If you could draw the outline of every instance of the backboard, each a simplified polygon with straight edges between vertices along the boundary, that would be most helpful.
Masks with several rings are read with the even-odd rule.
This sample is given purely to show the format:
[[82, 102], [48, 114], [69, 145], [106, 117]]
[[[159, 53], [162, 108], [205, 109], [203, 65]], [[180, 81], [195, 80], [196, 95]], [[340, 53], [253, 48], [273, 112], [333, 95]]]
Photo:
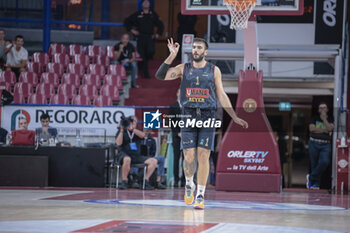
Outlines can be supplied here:
[[[303, 9], [304, 0], [257, 0], [256, 6], [252, 14], [253, 15], [302, 15], [304, 10]], [[181, 10], [182, 14], [191, 15], [222, 15], [229, 14], [229, 12], [223, 4], [223, 0], [181, 0]]]

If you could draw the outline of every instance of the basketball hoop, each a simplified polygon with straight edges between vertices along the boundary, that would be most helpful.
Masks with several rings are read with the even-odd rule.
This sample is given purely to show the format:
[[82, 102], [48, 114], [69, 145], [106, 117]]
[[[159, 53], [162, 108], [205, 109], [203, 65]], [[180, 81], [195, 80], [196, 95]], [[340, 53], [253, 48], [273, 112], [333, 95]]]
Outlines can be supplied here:
[[224, 4], [228, 9], [230, 11], [231, 19], [230, 29], [241, 30], [247, 28], [248, 24], [248, 20], [256, 4], [256, 0], [224, 0]]

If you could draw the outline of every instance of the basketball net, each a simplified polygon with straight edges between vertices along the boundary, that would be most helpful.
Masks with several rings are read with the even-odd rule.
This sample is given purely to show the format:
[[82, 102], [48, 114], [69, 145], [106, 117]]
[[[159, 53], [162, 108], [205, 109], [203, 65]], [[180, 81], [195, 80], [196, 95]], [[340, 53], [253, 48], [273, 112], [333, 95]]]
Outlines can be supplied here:
[[230, 11], [231, 19], [230, 29], [241, 30], [247, 28], [248, 24], [248, 20], [256, 4], [256, 0], [224, 0], [224, 4], [228, 9]]

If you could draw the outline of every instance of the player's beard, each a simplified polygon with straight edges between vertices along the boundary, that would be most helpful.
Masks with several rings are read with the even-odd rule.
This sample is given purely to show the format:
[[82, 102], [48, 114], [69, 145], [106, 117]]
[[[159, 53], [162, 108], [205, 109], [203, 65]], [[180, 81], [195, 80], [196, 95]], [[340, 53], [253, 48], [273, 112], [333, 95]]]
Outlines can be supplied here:
[[205, 56], [203, 52], [202, 54], [198, 54], [198, 56], [199, 57], [195, 58], [193, 53], [192, 55], [193, 61], [196, 62], [201, 62], [204, 58]]

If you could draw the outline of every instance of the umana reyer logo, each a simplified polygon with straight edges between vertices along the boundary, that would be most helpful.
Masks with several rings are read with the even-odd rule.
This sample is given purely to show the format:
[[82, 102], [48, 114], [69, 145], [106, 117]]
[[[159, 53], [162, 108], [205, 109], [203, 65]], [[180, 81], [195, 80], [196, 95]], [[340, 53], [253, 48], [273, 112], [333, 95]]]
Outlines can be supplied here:
[[159, 112], [159, 108], [156, 112], [144, 112], [143, 115], [143, 119], [144, 125], [142, 126], [146, 129], [159, 129], [161, 125], [161, 123], [160, 116], [163, 115]]

